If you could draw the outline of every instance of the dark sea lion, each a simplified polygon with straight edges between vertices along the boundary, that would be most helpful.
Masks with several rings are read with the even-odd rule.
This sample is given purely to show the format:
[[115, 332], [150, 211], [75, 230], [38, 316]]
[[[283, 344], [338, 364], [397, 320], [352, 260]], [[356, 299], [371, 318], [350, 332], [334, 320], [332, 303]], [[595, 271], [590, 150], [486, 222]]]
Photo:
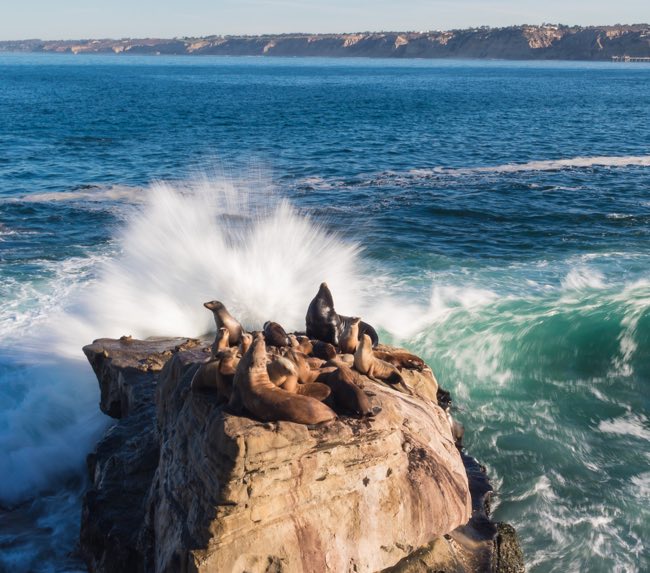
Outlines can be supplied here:
[[290, 339], [283, 327], [277, 322], [268, 321], [264, 324], [263, 331], [267, 346], [284, 347], [288, 347], [292, 346]]
[[318, 340], [314, 340], [312, 343], [313, 347], [312, 351], [312, 355], [317, 358], [324, 360], [328, 360], [332, 359], [336, 357], [336, 348], [332, 344]]
[[229, 332], [229, 345], [233, 346], [239, 343], [244, 330], [239, 322], [231, 315], [223, 304], [219, 301], [214, 300], [209, 302], [204, 303], [204, 307], [212, 311], [217, 329], [218, 330], [223, 327], [227, 328]]
[[322, 382], [330, 388], [336, 405], [346, 411], [357, 415], [364, 416], [373, 414], [369, 399], [365, 392], [355, 382], [355, 373], [347, 366], [340, 363], [337, 369], [322, 377]]
[[236, 410], [240, 403], [251, 414], [262, 421], [268, 422], [281, 420], [305, 424], [316, 424], [334, 419], [336, 415], [334, 411], [321, 402], [311, 397], [298, 394], [293, 394], [275, 386], [271, 381], [268, 374], [266, 364], [267, 360], [266, 345], [262, 334], [258, 334], [254, 339], [252, 345], [239, 363], [235, 376], [231, 406]]
[[[332, 294], [324, 281], [320, 286], [317, 294], [310, 303], [306, 317], [306, 333], [309, 338], [315, 339], [338, 346], [340, 337], [346, 326], [357, 318], [340, 315], [335, 311]], [[363, 334], [369, 334], [374, 347], [379, 343], [378, 334], [372, 326], [359, 320], [359, 341]]]
[[309, 305], [306, 317], [306, 333], [309, 338], [336, 345], [338, 345], [341, 320], [334, 308], [334, 304], [332, 295], [326, 283], [324, 281], [320, 286], [317, 294]]

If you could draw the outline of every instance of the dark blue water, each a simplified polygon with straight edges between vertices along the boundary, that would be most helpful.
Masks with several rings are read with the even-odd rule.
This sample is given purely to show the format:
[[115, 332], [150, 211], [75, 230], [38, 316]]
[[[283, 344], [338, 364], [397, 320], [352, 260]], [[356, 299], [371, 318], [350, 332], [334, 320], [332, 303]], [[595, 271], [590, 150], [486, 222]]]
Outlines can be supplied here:
[[[0, 55], [0, 437], [0, 506], [16, 510], [0, 512], [0, 563], [18, 570], [70, 570], [80, 565], [75, 553], [84, 457], [106, 423], [97, 410], [97, 384], [78, 351], [81, 344], [104, 335], [199, 334], [206, 324], [202, 312], [184, 299], [223, 298], [253, 322], [259, 318], [249, 306], [281, 313], [289, 326], [305, 313], [301, 305], [325, 274], [342, 306], [355, 303], [381, 327], [383, 336], [425, 355], [443, 385], [455, 395], [470, 452], [486, 463], [498, 487], [495, 515], [518, 529], [530, 571], [646, 571], [650, 567], [646, 542], [650, 534], [650, 66], [610, 64], [401, 61], [184, 57], [170, 58]], [[250, 219], [251, 234], [239, 236], [224, 220], [235, 215]], [[264, 266], [278, 254], [291, 281]], [[234, 238], [260, 246], [246, 252], [246, 264]], [[138, 308], [143, 296], [156, 310], [155, 318]], [[234, 286], [223, 280], [219, 267], [238, 277]], [[355, 242], [363, 251], [336, 256]], [[148, 189], [154, 181], [168, 181], [168, 188]], [[329, 244], [324, 231], [339, 234]]]

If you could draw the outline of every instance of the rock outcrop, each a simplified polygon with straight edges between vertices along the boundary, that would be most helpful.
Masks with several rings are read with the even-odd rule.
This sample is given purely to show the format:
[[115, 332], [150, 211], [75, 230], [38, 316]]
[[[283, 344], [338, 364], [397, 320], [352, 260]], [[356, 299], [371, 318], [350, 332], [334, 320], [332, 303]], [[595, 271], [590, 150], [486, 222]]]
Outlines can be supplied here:
[[413, 395], [367, 379], [365, 389], [378, 415], [364, 418], [344, 417], [316, 428], [287, 422], [264, 423], [231, 413], [210, 394], [190, 391], [192, 376], [209, 355], [209, 342], [190, 339], [123, 340], [98, 340], [83, 349], [101, 383], [101, 409], [118, 420], [87, 459], [91, 485], [84, 499], [80, 546], [91, 571], [319, 572], [426, 571], [523, 571], [514, 531], [489, 520], [486, 501], [491, 490], [483, 469], [456, 447], [447, 412], [438, 405], [438, 385], [428, 372], [404, 371]]
[[525, 60], [606, 60], [619, 56], [650, 57], [650, 24], [579, 27], [548, 24], [539, 26], [524, 25], [501, 28], [484, 27], [461, 30], [417, 32], [371, 32], [351, 34], [291, 34], [248, 36], [210, 36], [201, 38], [92, 40], [78, 40], [52, 41], [32, 40], [0, 42], [0, 51], [21, 51], [71, 53], [75, 54], [90, 53], [172, 55], [279, 56], [357, 57], [386, 58], [481, 58]]

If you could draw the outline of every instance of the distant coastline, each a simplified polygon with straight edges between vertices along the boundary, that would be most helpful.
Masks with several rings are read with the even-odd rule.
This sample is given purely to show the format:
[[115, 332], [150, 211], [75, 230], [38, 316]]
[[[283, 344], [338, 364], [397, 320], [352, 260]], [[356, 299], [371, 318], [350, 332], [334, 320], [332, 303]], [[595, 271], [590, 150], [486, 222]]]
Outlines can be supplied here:
[[461, 30], [416, 32], [372, 32], [337, 34], [289, 34], [250, 36], [211, 36], [201, 37], [127, 39], [35, 40], [0, 41], [0, 52], [141, 55], [216, 55], [239, 56], [285, 56], [400, 58], [467, 58], [521, 60], [572, 60], [603, 61], [618, 58], [650, 58], [650, 24], [579, 27], [547, 24], [538, 26], [526, 25], [501, 28], [484, 27]]

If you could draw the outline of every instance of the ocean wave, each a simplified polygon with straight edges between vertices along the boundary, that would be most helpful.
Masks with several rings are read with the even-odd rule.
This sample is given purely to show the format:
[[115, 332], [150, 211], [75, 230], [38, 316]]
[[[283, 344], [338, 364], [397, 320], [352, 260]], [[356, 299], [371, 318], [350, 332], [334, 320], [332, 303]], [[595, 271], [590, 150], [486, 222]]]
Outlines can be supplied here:
[[116, 185], [106, 186], [108, 187], [92, 186], [84, 186], [83, 188], [67, 191], [56, 192], [27, 194], [18, 198], [11, 198], [12, 201], [20, 201], [24, 203], [78, 202], [89, 202], [98, 203], [110, 201], [125, 201], [133, 203], [141, 203], [146, 200], [142, 188]]
[[524, 163], [511, 163], [492, 166], [484, 166], [457, 168], [437, 167], [430, 169], [419, 169], [409, 170], [410, 175], [424, 177], [435, 175], [452, 175], [493, 174], [504, 174], [543, 171], [560, 171], [570, 169], [585, 169], [595, 167], [617, 168], [624, 167], [650, 167], [650, 155], [643, 155], [639, 156], [609, 156], [577, 157], [553, 160], [537, 160]]

